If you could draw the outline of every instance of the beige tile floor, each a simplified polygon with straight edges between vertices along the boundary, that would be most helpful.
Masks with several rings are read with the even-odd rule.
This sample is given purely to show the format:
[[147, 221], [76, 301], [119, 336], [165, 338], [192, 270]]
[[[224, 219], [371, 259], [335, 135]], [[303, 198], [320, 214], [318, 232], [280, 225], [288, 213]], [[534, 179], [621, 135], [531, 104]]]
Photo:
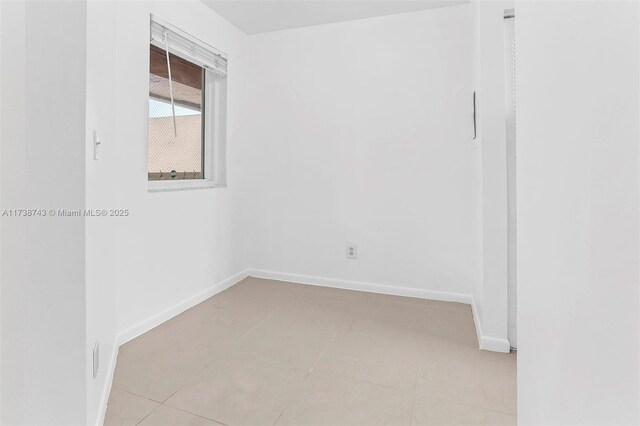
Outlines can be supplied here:
[[410, 425], [473, 424], [504, 425], [516, 423], [516, 355], [479, 351], [471, 311], [467, 305], [333, 289], [252, 278], [247, 279], [200, 304], [121, 347], [105, 420], [105, 425]]

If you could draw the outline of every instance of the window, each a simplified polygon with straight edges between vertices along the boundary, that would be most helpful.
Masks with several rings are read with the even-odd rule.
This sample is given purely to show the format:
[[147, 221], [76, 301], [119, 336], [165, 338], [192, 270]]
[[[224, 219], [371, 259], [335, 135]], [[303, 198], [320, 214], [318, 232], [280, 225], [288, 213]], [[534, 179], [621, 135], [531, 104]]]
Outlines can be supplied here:
[[225, 186], [226, 92], [227, 60], [225, 55], [202, 42], [151, 16], [151, 29], [149, 83], [149, 108], [147, 164], [149, 190], [161, 190]]

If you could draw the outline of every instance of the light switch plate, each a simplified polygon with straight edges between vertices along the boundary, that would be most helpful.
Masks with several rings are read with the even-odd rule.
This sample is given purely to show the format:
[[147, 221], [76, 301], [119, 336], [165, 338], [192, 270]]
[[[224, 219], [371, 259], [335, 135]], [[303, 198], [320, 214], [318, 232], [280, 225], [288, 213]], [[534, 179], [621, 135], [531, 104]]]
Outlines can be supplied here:
[[101, 144], [102, 143], [99, 135], [94, 131], [93, 135], [94, 137], [94, 141], [93, 139], [94, 145], [94, 160], [99, 160], [99, 148]]

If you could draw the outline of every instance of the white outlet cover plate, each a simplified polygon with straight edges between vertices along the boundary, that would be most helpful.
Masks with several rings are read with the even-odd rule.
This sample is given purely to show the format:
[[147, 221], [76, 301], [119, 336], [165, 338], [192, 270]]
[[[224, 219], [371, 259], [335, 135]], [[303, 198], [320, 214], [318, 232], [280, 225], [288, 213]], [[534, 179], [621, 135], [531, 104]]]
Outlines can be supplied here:
[[350, 259], [356, 259], [357, 257], [357, 245], [352, 243], [347, 242], [346, 247], [346, 257]]

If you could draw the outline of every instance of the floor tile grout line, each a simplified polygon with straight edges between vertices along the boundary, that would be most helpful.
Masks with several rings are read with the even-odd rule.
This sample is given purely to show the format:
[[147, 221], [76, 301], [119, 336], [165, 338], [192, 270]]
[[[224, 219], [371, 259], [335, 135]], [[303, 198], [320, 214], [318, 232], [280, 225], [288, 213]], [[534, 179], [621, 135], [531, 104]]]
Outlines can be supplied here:
[[272, 424], [272, 426], [275, 426], [282, 416], [284, 415], [285, 409], [283, 409], [279, 415], [274, 421]]
[[320, 371], [315, 373], [317, 374], [331, 376], [352, 381], [360, 383], [364, 383], [369, 385], [386, 389], [408, 395], [415, 395], [412, 391], [378, 383], [342, 374], [335, 373], [331, 372]]
[[[237, 345], [237, 344], [254, 330], [264, 323], [278, 308], [275, 308], [270, 312], [261, 320], [254, 326], [235, 341], [228, 349], [230, 350]], [[187, 386], [190, 383], [185, 383], [182, 385], [168, 397], [161, 402], [153, 400], [158, 403], [168, 406], [172, 408], [176, 408], [164, 403], [166, 403], [172, 397]], [[190, 376], [201, 373], [210, 366], [220, 359], [217, 355], [214, 359], [207, 363], [200, 369], [196, 371], [189, 375]]]
[[[168, 400], [172, 398], [175, 394], [182, 390], [183, 388], [187, 386], [188, 383], [185, 383], [182, 385], [161, 403], [161, 404], [169, 406], [170, 405], [165, 404]], [[173, 407], [171, 408], [176, 408], [174, 407]]]
[[[338, 333], [337, 329], [330, 340], [319, 355], [310, 369], [306, 373], [301, 382], [306, 381], [309, 376], [313, 371], [319, 361], [334, 340]], [[277, 424], [277, 423], [284, 414], [287, 407], [284, 407], [278, 416], [272, 424], [273, 426]], [[285, 405], [287, 405], [291, 402], [290, 402]]]
[[112, 386], [113, 389], [116, 389], [134, 396], [142, 398], [150, 401], [156, 403], [162, 404], [163, 403], [153, 399], [152, 399], [146, 396], [140, 395], [136, 393], [126, 389], [121, 388], [117, 386]]
[[157, 408], [158, 407], [154, 408], [151, 412], [146, 415], [139, 421], [135, 424], [136, 426], [138, 425], [142, 422], [154, 412], [155, 412]]
[[[161, 406], [168, 408], [177, 410], [187, 414], [195, 416], [215, 423], [224, 426], [228, 426], [227, 424], [220, 422], [216, 420], [205, 417], [198, 414], [187, 411], [179, 408], [164, 404], [165, 403], [157, 403]], [[159, 407], [155, 407], [151, 412], [146, 415], [139, 421], [135, 424], [136, 426], [143, 422], [145, 419], [155, 412]]]
[[412, 403], [410, 417], [409, 424], [412, 425], [413, 423], [413, 418], [415, 409], [417, 385], [418, 381], [422, 368], [422, 364], [423, 363], [419, 362], [416, 371], [416, 375], [414, 383], [414, 388], [412, 398]]
[[456, 404], [464, 405], [470, 407], [481, 409], [486, 411], [490, 411], [496, 413], [512, 416], [518, 416], [515, 414], [508, 412], [491, 408], [477, 404], [467, 402], [463, 402], [455, 399], [447, 398], [439, 396], [435, 396], [415, 393], [416, 396], [424, 396], [428, 398], [446, 402], [452, 402]]
[[[247, 331], [239, 337], [227, 348], [227, 352], [231, 351], [234, 348], [246, 337], [256, 329], [262, 325], [265, 321], [269, 319], [272, 315], [278, 308], [274, 308], [258, 322], [252, 327]], [[210, 362], [205, 365], [202, 369], [198, 370], [195, 374], [199, 374], [219, 359], [219, 355]]]
[[[264, 323], [273, 313], [277, 308], [270, 312], [259, 322], [248, 331], [235, 341], [227, 350], [230, 350], [237, 345], [237, 344], [254, 330]], [[190, 376], [194, 374], [200, 374], [210, 366], [220, 359], [217, 355], [214, 359], [207, 363], [200, 369], [193, 372]], [[163, 401], [159, 403], [164, 404], [172, 397], [187, 386], [190, 383], [185, 383], [182, 385], [168, 397]], [[166, 405], [170, 407], [175, 408], [169, 405]]]
[[[320, 358], [321, 358], [333, 341], [338, 332], [339, 331], [335, 331], [332, 337], [318, 357], [315, 361], [313, 365], [306, 373], [302, 378], [301, 383], [306, 381], [312, 372]], [[275, 426], [280, 419], [286, 411], [287, 407], [292, 401], [287, 401], [284, 408], [283, 408], [278, 416], [271, 425]]]
[[149, 397], [144, 395], [139, 394], [127, 389], [122, 388], [117, 386], [112, 386], [112, 388], [119, 389], [117, 390], [123, 391], [135, 396], [145, 399], [158, 404], [163, 404], [163, 402]]
[[409, 425], [413, 425], [413, 419], [415, 408], [416, 401], [416, 397], [415, 392], [412, 396], [412, 400], [411, 409], [409, 420]]
[[227, 424], [217, 420], [200, 415], [180, 408], [165, 404], [162, 404], [163, 406], [183, 412], [209, 421], [212, 421], [220, 425], [226, 426], [230, 426]]
[[337, 331], [335, 331], [332, 337], [328, 343], [319, 355], [312, 366], [307, 373], [307, 377], [314, 370], [319, 361], [326, 352], [331, 344], [332, 344], [335, 338], [338, 333], [338, 329]]
[[236, 342], [236, 343], [240, 341], [250, 334], [259, 327], [273, 315], [280, 307], [277, 307], [272, 310], [258, 323], [239, 338]]

